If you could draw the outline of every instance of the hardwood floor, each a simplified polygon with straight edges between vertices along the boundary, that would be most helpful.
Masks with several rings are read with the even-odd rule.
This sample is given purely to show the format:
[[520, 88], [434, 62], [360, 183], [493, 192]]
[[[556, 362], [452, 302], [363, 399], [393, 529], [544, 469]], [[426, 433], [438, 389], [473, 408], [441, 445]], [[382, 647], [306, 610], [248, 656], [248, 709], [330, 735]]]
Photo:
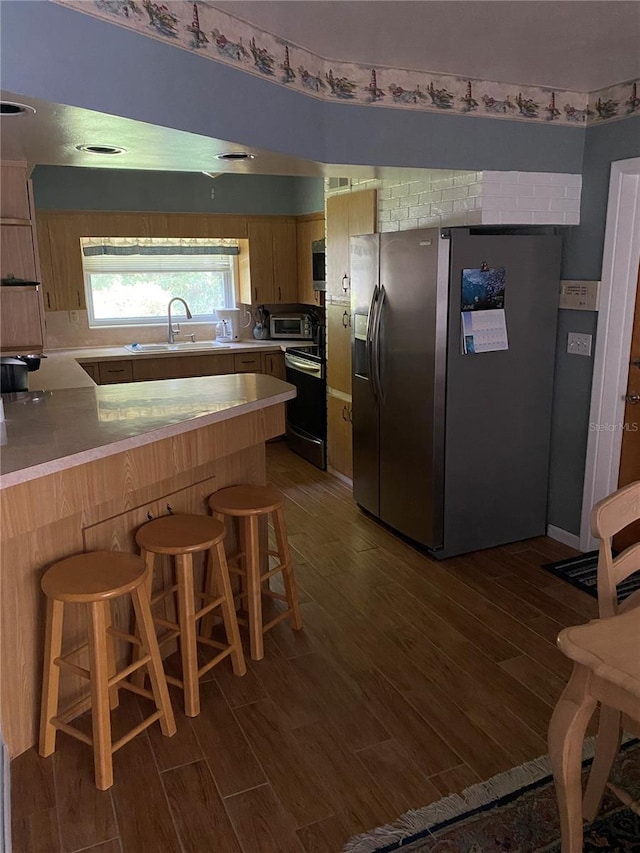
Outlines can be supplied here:
[[[210, 673], [201, 688], [202, 713], [194, 719], [183, 716], [181, 695], [171, 688], [178, 727], [175, 737], [167, 740], [156, 725], [125, 746], [114, 759], [115, 784], [108, 793], [95, 790], [90, 750], [60, 732], [57, 753], [45, 761], [33, 749], [12, 762], [13, 845], [15, 853], [161, 853], [338, 853], [349, 836], [389, 821], [407, 811], [545, 753], [548, 720], [571, 667], [553, 644], [559, 628], [596, 617], [596, 600], [542, 570], [539, 564], [576, 553], [545, 537], [438, 562], [423, 556], [361, 514], [342, 482], [306, 464], [279, 443], [268, 446], [269, 479], [287, 494], [286, 517], [302, 604], [305, 629], [297, 634], [281, 623], [266, 637], [264, 661], [250, 662], [246, 677], [235, 678], [228, 659]], [[113, 714], [114, 728], [125, 730], [139, 720], [145, 703], [122, 690], [122, 706]]]

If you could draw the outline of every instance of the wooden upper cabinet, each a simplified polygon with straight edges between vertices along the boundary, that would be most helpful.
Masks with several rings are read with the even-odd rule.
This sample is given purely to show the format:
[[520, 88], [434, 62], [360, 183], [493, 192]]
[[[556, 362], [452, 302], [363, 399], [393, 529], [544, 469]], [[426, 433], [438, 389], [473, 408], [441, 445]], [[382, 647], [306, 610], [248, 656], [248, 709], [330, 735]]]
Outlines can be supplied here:
[[274, 289], [274, 303], [290, 303], [298, 301], [297, 269], [297, 247], [296, 222], [292, 218], [279, 221], [274, 220], [272, 224], [273, 234], [273, 267]]
[[[78, 219], [73, 216], [56, 216], [47, 219], [50, 255], [50, 268], [57, 310], [80, 310], [86, 308], [80, 236], [89, 236], [81, 234]], [[45, 283], [45, 295], [50, 290], [49, 283]], [[42, 232], [42, 224], [38, 223]]]
[[297, 301], [296, 226], [295, 220], [287, 218], [273, 218], [261, 220], [249, 220], [247, 224], [248, 242], [240, 241], [240, 301], [246, 304], [268, 304]]
[[349, 237], [361, 234], [375, 233], [377, 225], [377, 190], [366, 190], [358, 192], [338, 194], [327, 198], [326, 214], [327, 254], [327, 290], [333, 298], [348, 299], [350, 287], [349, 248]]
[[320, 300], [319, 292], [314, 290], [313, 286], [312, 247], [312, 242], [325, 238], [325, 221], [323, 215], [313, 219], [299, 219], [297, 225], [297, 258], [298, 290], [297, 301], [304, 304], [318, 305]]
[[7, 278], [14, 277], [25, 281], [32, 282], [37, 281], [36, 259], [31, 228], [23, 225], [2, 225], [0, 241], [0, 278]]
[[2, 163], [2, 191], [0, 195], [0, 218], [7, 220], [18, 220], [24, 222], [30, 222], [31, 216], [26, 167], [21, 164]]

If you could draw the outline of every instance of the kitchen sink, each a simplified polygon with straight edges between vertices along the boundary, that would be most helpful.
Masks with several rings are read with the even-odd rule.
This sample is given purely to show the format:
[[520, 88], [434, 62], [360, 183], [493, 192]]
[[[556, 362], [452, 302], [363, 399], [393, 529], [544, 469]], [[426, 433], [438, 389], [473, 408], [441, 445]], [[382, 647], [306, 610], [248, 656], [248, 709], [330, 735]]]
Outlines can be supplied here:
[[230, 345], [219, 343], [216, 341], [200, 341], [198, 342], [160, 343], [138, 344], [125, 345], [124, 349], [134, 354], [172, 352], [189, 351], [189, 352], [204, 351], [215, 349], [229, 349]]

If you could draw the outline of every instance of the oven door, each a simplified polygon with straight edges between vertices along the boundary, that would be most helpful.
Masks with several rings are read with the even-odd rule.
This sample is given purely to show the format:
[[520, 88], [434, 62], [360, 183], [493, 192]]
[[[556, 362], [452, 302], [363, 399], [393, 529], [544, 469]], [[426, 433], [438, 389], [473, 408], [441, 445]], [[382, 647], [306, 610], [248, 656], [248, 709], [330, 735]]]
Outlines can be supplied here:
[[321, 469], [326, 469], [326, 392], [325, 367], [322, 362], [317, 362], [289, 353], [285, 353], [286, 377], [287, 381], [296, 387], [297, 397], [287, 402], [287, 438], [290, 448]]

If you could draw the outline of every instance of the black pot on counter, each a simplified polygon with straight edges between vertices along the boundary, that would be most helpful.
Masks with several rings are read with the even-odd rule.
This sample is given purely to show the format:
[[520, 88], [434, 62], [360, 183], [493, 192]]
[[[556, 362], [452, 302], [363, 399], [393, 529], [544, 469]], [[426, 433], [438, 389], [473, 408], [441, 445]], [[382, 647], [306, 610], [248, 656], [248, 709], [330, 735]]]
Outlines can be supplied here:
[[39, 367], [42, 356], [34, 355], [25, 355], [27, 356], [0, 357], [0, 393], [8, 393], [24, 391], [28, 391], [28, 373], [37, 370]]

